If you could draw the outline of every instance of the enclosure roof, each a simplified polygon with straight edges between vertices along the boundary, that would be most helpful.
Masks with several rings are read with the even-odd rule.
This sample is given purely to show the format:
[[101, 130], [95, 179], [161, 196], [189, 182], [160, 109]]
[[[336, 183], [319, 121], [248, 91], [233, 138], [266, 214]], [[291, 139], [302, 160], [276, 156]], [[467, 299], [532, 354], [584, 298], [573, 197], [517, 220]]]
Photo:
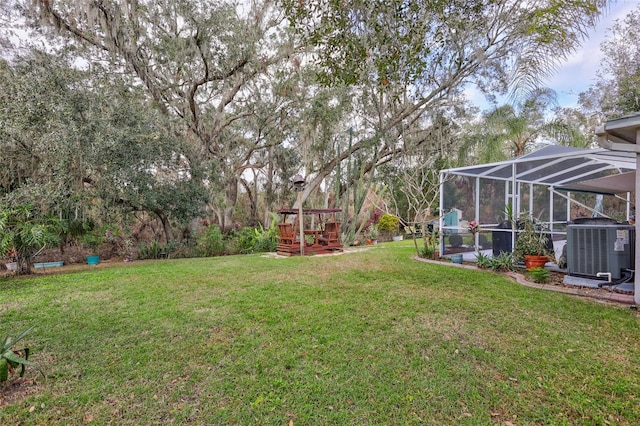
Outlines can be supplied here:
[[603, 126], [596, 128], [596, 133], [600, 138], [599, 144], [603, 147], [614, 150], [637, 152], [637, 148], [632, 145], [637, 145], [637, 135], [640, 128], [640, 112], [636, 112], [628, 115], [607, 121]]
[[636, 170], [635, 154], [630, 152], [618, 152], [605, 149], [587, 149], [552, 145], [523, 156], [500, 162], [442, 170], [443, 175], [454, 175], [499, 180], [514, 180], [514, 173], [516, 182], [530, 183], [552, 186], [560, 186], [575, 182], [599, 178], [614, 174]]
[[556, 190], [576, 192], [584, 192], [606, 194], [612, 195], [617, 194], [621, 194], [627, 192], [633, 192], [635, 189], [635, 183], [636, 175], [635, 171], [606, 176], [601, 178], [587, 180], [569, 184], [561, 187], [556, 187]]

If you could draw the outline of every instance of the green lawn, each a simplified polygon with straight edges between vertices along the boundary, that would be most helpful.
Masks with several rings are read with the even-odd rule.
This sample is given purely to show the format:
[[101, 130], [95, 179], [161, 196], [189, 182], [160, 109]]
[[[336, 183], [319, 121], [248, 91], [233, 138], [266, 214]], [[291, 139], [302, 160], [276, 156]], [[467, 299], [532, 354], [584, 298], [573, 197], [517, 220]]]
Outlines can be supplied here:
[[[281, 259], [254, 255], [217, 258], [141, 262], [56, 275], [0, 280], [0, 334], [15, 333], [37, 323], [27, 340], [48, 376], [27, 394], [0, 409], [0, 424], [165, 424], [254, 424], [258, 425], [319, 424], [520, 424], [640, 424], [640, 332], [638, 315], [629, 309], [524, 287], [495, 274], [412, 261], [411, 241], [373, 246], [370, 250], [336, 256]], [[32, 369], [27, 376], [38, 377]]]

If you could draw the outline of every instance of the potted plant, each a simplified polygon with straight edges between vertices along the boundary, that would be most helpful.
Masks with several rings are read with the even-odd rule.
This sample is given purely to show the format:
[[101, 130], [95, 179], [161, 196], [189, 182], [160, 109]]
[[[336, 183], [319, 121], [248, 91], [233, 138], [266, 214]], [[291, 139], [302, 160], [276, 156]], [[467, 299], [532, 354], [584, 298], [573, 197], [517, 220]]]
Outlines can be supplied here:
[[377, 226], [379, 230], [385, 232], [385, 234], [390, 235], [394, 241], [398, 241], [402, 240], [402, 235], [399, 235], [400, 219], [396, 216], [387, 213], [382, 215], [378, 221]]
[[82, 244], [90, 250], [90, 254], [86, 258], [88, 265], [98, 265], [100, 258], [98, 251], [98, 247], [100, 247], [102, 243], [103, 237], [102, 233], [100, 229], [92, 229], [84, 234], [82, 237]]
[[367, 229], [366, 234], [367, 242], [371, 244], [377, 244], [377, 241], [379, 233], [378, 226], [377, 228], [376, 224], [371, 223]]
[[467, 229], [469, 233], [471, 233], [473, 244], [474, 249], [477, 251], [478, 247], [476, 247], [475, 240], [476, 242], [475, 236], [477, 233], [481, 231], [480, 227], [477, 221], [474, 219], [468, 223], [468, 225]]
[[468, 223], [468, 230], [475, 238], [475, 234], [480, 231], [480, 229], [479, 225], [476, 221], [475, 219]]
[[16, 258], [14, 254], [13, 249], [8, 249], [5, 254], [9, 261], [5, 263], [5, 266], [7, 270], [13, 272], [17, 271], [18, 262], [17, 264], [16, 259]]
[[524, 260], [527, 269], [532, 269], [538, 267], [544, 267], [544, 264], [549, 260], [549, 256], [553, 256], [553, 249], [549, 247], [549, 240], [543, 229], [536, 224], [529, 214], [519, 218], [518, 223], [519, 230], [515, 244], [514, 253], [518, 259]]

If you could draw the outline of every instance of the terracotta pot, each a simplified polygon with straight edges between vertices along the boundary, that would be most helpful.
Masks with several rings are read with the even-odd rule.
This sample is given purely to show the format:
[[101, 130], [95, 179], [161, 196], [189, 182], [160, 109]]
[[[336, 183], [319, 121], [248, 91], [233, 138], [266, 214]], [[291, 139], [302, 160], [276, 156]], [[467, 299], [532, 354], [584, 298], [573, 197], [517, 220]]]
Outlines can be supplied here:
[[549, 257], [545, 256], [524, 255], [525, 267], [528, 269], [533, 269], [539, 267], [544, 267], [546, 262], [547, 262]]

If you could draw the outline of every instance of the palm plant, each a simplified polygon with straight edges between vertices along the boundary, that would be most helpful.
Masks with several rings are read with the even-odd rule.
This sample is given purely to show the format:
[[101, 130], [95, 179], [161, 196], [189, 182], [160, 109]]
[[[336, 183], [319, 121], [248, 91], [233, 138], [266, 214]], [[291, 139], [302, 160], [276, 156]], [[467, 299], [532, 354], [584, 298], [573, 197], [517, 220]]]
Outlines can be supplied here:
[[46, 247], [56, 245], [60, 238], [56, 220], [52, 218], [39, 218], [31, 204], [0, 209], [0, 255], [11, 254], [17, 264], [17, 274], [27, 274], [31, 273], [30, 264], [32, 258]]
[[15, 345], [26, 336], [26, 334], [34, 328], [34, 325], [19, 334], [15, 337], [7, 336], [0, 342], [0, 382], [4, 382], [8, 380], [9, 374], [13, 372], [16, 368], [20, 367], [20, 377], [23, 377], [26, 365], [35, 367], [40, 373], [44, 374], [38, 365], [28, 360], [29, 354], [30, 352], [28, 347], [20, 349], [14, 349]]
[[[531, 151], [536, 145], [545, 139], [564, 145], [573, 145], [576, 138], [576, 131], [566, 118], [560, 118], [548, 119], [548, 111], [557, 107], [556, 93], [552, 90], [545, 87], [532, 91], [523, 98], [512, 105], [508, 104], [500, 106], [485, 114], [478, 131], [474, 133], [460, 149], [460, 162], [468, 164], [472, 161], [478, 163], [486, 163], [504, 160], [508, 158], [521, 156]], [[582, 145], [582, 140], [576, 142]], [[476, 157], [471, 160], [470, 156]]]

